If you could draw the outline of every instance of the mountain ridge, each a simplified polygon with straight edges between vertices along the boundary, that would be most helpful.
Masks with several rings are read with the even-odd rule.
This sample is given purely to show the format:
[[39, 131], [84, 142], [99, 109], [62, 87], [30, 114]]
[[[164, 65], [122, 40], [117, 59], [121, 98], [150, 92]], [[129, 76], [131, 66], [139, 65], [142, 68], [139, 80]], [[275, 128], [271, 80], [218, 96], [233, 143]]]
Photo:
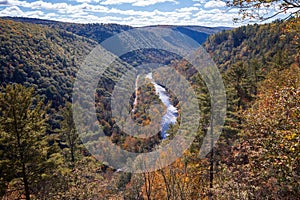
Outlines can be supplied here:
[[[86, 37], [94, 40], [100, 43], [106, 39], [118, 33], [132, 29], [138, 27], [127, 26], [129, 25], [123, 25], [112, 23], [86, 23], [88, 24], [77, 23], [63, 22], [50, 20], [33, 18], [17, 17], [0, 17], [3, 19], [7, 19], [15, 21], [23, 22], [27, 23], [38, 24], [48, 26], [51, 28], [57, 28], [74, 33], [78, 35]], [[150, 27], [168, 27], [187, 35], [196, 41], [201, 44], [206, 40], [209, 35], [214, 34], [223, 30], [229, 30], [232, 28], [226, 27], [209, 27], [192, 25], [185, 25], [181, 26], [177, 25], [154, 25], [150, 26], [144, 26], [145, 28]]]

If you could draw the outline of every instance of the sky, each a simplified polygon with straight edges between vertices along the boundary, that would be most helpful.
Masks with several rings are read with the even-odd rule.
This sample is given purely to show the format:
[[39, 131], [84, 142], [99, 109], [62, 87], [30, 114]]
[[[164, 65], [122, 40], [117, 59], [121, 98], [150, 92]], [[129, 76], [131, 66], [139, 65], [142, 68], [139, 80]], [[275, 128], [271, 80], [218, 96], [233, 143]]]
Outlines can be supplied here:
[[[197, 25], [213, 27], [221, 26], [234, 27], [244, 25], [241, 23], [234, 23], [232, 19], [238, 16], [238, 10], [234, 8], [228, 8], [223, 0], [64, 0], [66, 1], [52, 0], [0, 0], [0, 16], [12, 16], [37, 18], [68, 22], [85, 23], [114, 23], [130, 25], [136, 27], [152, 25]], [[247, 24], [247, 22], [242, 23]]]

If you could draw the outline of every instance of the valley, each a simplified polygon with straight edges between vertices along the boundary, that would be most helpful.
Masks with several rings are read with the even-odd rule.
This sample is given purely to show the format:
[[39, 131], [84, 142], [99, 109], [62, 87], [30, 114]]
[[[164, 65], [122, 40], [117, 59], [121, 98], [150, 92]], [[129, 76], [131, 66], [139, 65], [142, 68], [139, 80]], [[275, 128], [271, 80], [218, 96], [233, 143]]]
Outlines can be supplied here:
[[[287, 20], [277, 20], [271, 23], [242, 26], [237, 28], [192, 26], [152, 26], [163, 28], [168, 28], [190, 38], [201, 45], [217, 66], [223, 79], [227, 101], [225, 122], [216, 145], [208, 144], [213, 150], [201, 158], [199, 153], [207, 135], [213, 132], [213, 120], [219, 120], [212, 117], [212, 98], [204, 77], [185, 59], [174, 53], [159, 49], [138, 49], [120, 56], [105, 69], [97, 81], [95, 91], [86, 91], [90, 88], [83, 85], [78, 90], [93, 93], [93, 101], [80, 101], [81, 105], [74, 103], [74, 84], [78, 76], [78, 72], [92, 51], [109, 38], [120, 33], [136, 29], [132, 26], [113, 24], [81, 24], [20, 17], [0, 17], [0, 24], [0, 159], [0, 198], [5, 199], [146, 199], [211, 199], [255, 199], [298, 199], [300, 194], [300, 57], [299, 18]], [[193, 142], [176, 161], [155, 171], [147, 170], [137, 173], [130, 173], [127, 169], [111, 167], [114, 160], [136, 164], [146, 164], [138, 159], [132, 160], [124, 155], [124, 151], [141, 155], [157, 151], [162, 147], [170, 145], [175, 138], [180, 137], [181, 119], [185, 116], [189, 119], [194, 117], [193, 113], [182, 113], [186, 102], [180, 102], [181, 97], [165, 85], [161, 84], [162, 80], [171, 80], [180, 86], [180, 82], [175, 75], [164, 76], [149, 67], [140, 67], [149, 63], [174, 69], [191, 87], [199, 105], [200, 119]], [[83, 113], [82, 122], [86, 127], [78, 127], [73, 119], [75, 114], [73, 107], [95, 108], [95, 121], [91, 124], [87, 122], [91, 113]], [[127, 122], [126, 116], [139, 128], [150, 127], [157, 132], [138, 135], [130, 134], [122, 126]], [[130, 90], [129, 99], [119, 95], [116, 102], [127, 101], [123, 104], [112, 106], [115, 89], [122, 92]], [[166, 159], [180, 152], [164, 151], [160, 155]], [[156, 159], [155, 166], [163, 165], [163, 161]], [[114, 107], [118, 112], [127, 114], [114, 116]], [[116, 151], [110, 151], [110, 144], [117, 146]], [[122, 77], [135, 77], [130, 80], [123, 80]], [[88, 149], [98, 153], [93, 155]], [[193, 137], [187, 133], [184, 137]]]

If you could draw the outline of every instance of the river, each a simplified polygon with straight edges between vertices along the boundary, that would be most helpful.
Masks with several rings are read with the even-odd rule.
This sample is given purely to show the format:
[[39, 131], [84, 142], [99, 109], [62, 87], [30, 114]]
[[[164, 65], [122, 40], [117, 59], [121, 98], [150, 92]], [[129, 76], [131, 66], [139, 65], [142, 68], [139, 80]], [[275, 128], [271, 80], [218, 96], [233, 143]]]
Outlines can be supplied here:
[[[163, 116], [161, 120], [161, 135], [164, 140], [168, 135], [167, 130], [169, 129], [169, 125], [174, 124], [175, 124], [178, 116], [178, 111], [176, 107], [171, 103], [169, 94], [168, 93], [164, 87], [160, 85], [155, 82], [152, 76], [152, 73], [148, 73], [145, 78], [148, 78], [154, 86], [156, 94], [157, 94], [159, 98], [166, 107], [167, 108], [166, 112]], [[134, 101], [133, 110], [133, 112], [137, 103], [138, 85], [138, 80], [139, 76], [137, 76], [136, 81], [136, 89], [135, 87], [136, 92], [136, 96]]]

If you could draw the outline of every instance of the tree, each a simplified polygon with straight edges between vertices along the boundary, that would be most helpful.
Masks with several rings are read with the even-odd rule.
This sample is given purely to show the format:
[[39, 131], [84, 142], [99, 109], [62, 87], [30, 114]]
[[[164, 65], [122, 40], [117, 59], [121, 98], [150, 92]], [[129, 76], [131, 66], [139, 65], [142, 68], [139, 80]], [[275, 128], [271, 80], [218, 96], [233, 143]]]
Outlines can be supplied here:
[[147, 199], [147, 200], [151, 200], [152, 188], [152, 187], [154, 180], [154, 173], [150, 172], [144, 172], [143, 174], [145, 187], [145, 191]]
[[[266, 80], [262, 85], [263, 91], [255, 106], [246, 112], [246, 122], [245, 131], [249, 136], [252, 146], [259, 147], [260, 152], [258, 158], [253, 151], [249, 156], [250, 159], [255, 161], [256, 168], [252, 168], [255, 173], [259, 174], [259, 183], [265, 183], [269, 187], [264, 187], [260, 189], [276, 199], [293, 199], [298, 196], [300, 192], [299, 187], [299, 168], [300, 164], [299, 145], [300, 134], [299, 127], [300, 117], [299, 108], [300, 104], [299, 69], [298, 65], [290, 68], [282, 71], [279, 75], [275, 72], [270, 74], [272, 77]], [[288, 82], [285, 77], [289, 77]], [[264, 169], [264, 173], [260, 172]]]
[[237, 109], [239, 110], [246, 107], [246, 103], [251, 99], [250, 90], [249, 78], [247, 73], [247, 69], [244, 63], [242, 62], [236, 62], [231, 68], [226, 71], [226, 77], [225, 77], [227, 85], [227, 88], [231, 88], [233, 89], [235, 94], [234, 94], [237, 101]]
[[62, 133], [62, 140], [67, 143], [66, 144], [68, 147], [70, 151], [71, 162], [74, 163], [75, 161], [75, 154], [79, 144], [79, 140], [78, 135], [76, 132], [75, 124], [73, 120], [72, 106], [70, 102], [66, 103], [66, 107], [64, 108], [62, 113], [63, 119], [61, 123], [61, 130], [60, 130]]
[[30, 196], [32, 191], [32, 185], [36, 183], [42, 176], [46, 169], [46, 165], [47, 147], [44, 138], [46, 131], [46, 123], [48, 106], [38, 97], [34, 97], [34, 88], [27, 88], [18, 84], [14, 85], [9, 85], [1, 88], [0, 99], [0, 169], [4, 171], [0, 175], [3, 181], [5, 181], [7, 186], [8, 182], [22, 183], [26, 199], [26, 200], [30, 200]]
[[243, 113], [244, 119], [241, 142], [233, 146], [231, 161], [224, 170], [227, 174], [226, 182], [221, 186], [225, 191], [231, 190], [227, 195], [237, 199], [298, 199], [300, 192], [299, 187], [300, 147], [299, 149], [300, 134], [299, 130], [300, 114], [299, 110], [300, 102], [300, 93], [299, 80], [300, 70], [298, 65], [294, 64], [289, 68], [279, 72], [275, 68], [259, 85], [257, 99], [254, 104]]
[[[287, 18], [294, 17], [299, 17], [300, 11], [300, 4], [299, 0], [226, 0], [227, 5], [231, 7], [234, 7], [239, 9], [239, 13], [242, 15], [242, 19], [250, 18], [251, 19], [267, 20], [275, 17], [281, 14], [287, 15]], [[269, 12], [265, 12], [265, 9], [269, 10], [267, 11]]]

